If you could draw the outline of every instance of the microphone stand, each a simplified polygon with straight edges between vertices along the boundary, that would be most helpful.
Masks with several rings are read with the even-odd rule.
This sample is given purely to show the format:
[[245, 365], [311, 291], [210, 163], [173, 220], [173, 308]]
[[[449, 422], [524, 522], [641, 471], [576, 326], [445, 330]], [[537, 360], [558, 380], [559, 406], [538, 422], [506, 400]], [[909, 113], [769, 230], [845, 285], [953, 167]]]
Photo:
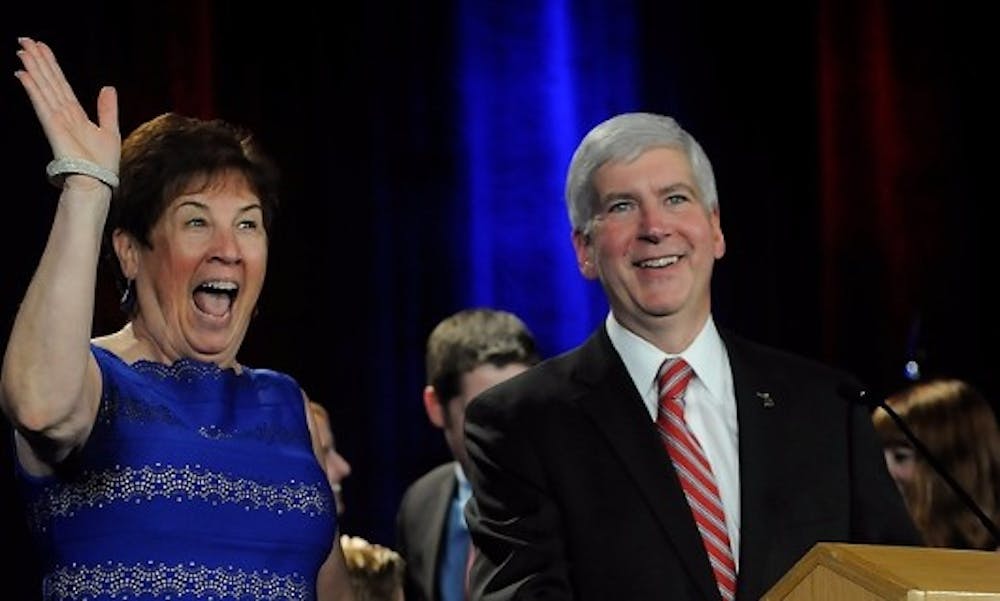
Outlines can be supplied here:
[[857, 391], [857, 399], [865, 406], [882, 408], [896, 424], [910, 442], [939, 475], [943, 478], [953, 491], [975, 515], [993, 538], [995, 547], [1000, 548], [1000, 529], [987, 515], [940, 463], [934, 455], [912, 431], [901, 417], [883, 400], [871, 400], [866, 390]]

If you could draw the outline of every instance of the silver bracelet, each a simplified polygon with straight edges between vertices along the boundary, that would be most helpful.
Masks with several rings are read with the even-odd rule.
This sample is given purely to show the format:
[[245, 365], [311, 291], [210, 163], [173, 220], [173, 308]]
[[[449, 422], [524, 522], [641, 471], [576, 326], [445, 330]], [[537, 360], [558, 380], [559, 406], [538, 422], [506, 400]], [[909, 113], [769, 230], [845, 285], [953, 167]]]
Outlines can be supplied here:
[[49, 180], [54, 185], [61, 188], [67, 174], [80, 174], [92, 177], [114, 189], [119, 186], [119, 179], [116, 173], [88, 160], [76, 158], [57, 158], [48, 163], [46, 170]]

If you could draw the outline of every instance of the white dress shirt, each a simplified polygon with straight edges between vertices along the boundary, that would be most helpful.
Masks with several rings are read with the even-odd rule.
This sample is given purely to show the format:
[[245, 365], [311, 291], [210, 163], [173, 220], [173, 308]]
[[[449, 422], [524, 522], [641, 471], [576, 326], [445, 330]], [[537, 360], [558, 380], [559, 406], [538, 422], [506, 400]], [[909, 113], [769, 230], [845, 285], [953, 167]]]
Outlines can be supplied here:
[[645, 405], [651, 420], [655, 421], [658, 413], [659, 395], [656, 374], [667, 357], [680, 356], [690, 365], [694, 374], [685, 393], [685, 420], [704, 451], [718, 484], [734, 558], [739, 566], [740, 496], [738, 449], [738, 428], [733, 380], [727, 352], [710, 314], [701, 331], [690, 345], [678, 355], [668, 354], [624, 327], [609, 312], [605, 325], [612, 344], [621, 357]]

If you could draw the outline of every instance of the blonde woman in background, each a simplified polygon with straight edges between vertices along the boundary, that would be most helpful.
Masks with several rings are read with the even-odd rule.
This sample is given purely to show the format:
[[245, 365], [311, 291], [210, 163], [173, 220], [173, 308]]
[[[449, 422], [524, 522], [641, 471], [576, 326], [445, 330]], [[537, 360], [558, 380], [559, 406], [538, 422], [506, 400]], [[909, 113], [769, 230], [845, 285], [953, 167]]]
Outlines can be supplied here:
[[345, 555], [350, 582], [353, 589], [356, 601], [404, 601], [405, 597], [403, 586], [405, 570], [405, 561], [399, 553], [385, 546], [373, 543], [361, 537], [345, 535], [341, 535], [340, 541]]

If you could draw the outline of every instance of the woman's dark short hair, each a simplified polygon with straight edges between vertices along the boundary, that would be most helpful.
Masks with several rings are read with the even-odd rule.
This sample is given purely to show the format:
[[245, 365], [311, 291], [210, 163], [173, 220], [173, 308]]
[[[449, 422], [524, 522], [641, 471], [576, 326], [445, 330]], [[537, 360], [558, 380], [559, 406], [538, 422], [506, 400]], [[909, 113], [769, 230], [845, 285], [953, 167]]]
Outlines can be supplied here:
[[[183, 116], [172, 112], [160, 115], [140, 125], [123, 142], [119, 174], [120, 184], [113, 198], [105, 232], [106, 251], [111, 251], [110, 241], [112, 233], [119, 229], [130, 234], [147, 247], [151, 247], [150, 233], [171, 201], [181, 194], [208, 187], [220, 176], [232, 171], [240, 172], [261, 202], [265, 229], [269, 231], [279, 205], [278, 187], [279, 175], [277, 167], [266, 155], [248, 130], [220, 119], [206, 120]], [[112, 251], [108, 255], [118, 274], [118, 263]]]

